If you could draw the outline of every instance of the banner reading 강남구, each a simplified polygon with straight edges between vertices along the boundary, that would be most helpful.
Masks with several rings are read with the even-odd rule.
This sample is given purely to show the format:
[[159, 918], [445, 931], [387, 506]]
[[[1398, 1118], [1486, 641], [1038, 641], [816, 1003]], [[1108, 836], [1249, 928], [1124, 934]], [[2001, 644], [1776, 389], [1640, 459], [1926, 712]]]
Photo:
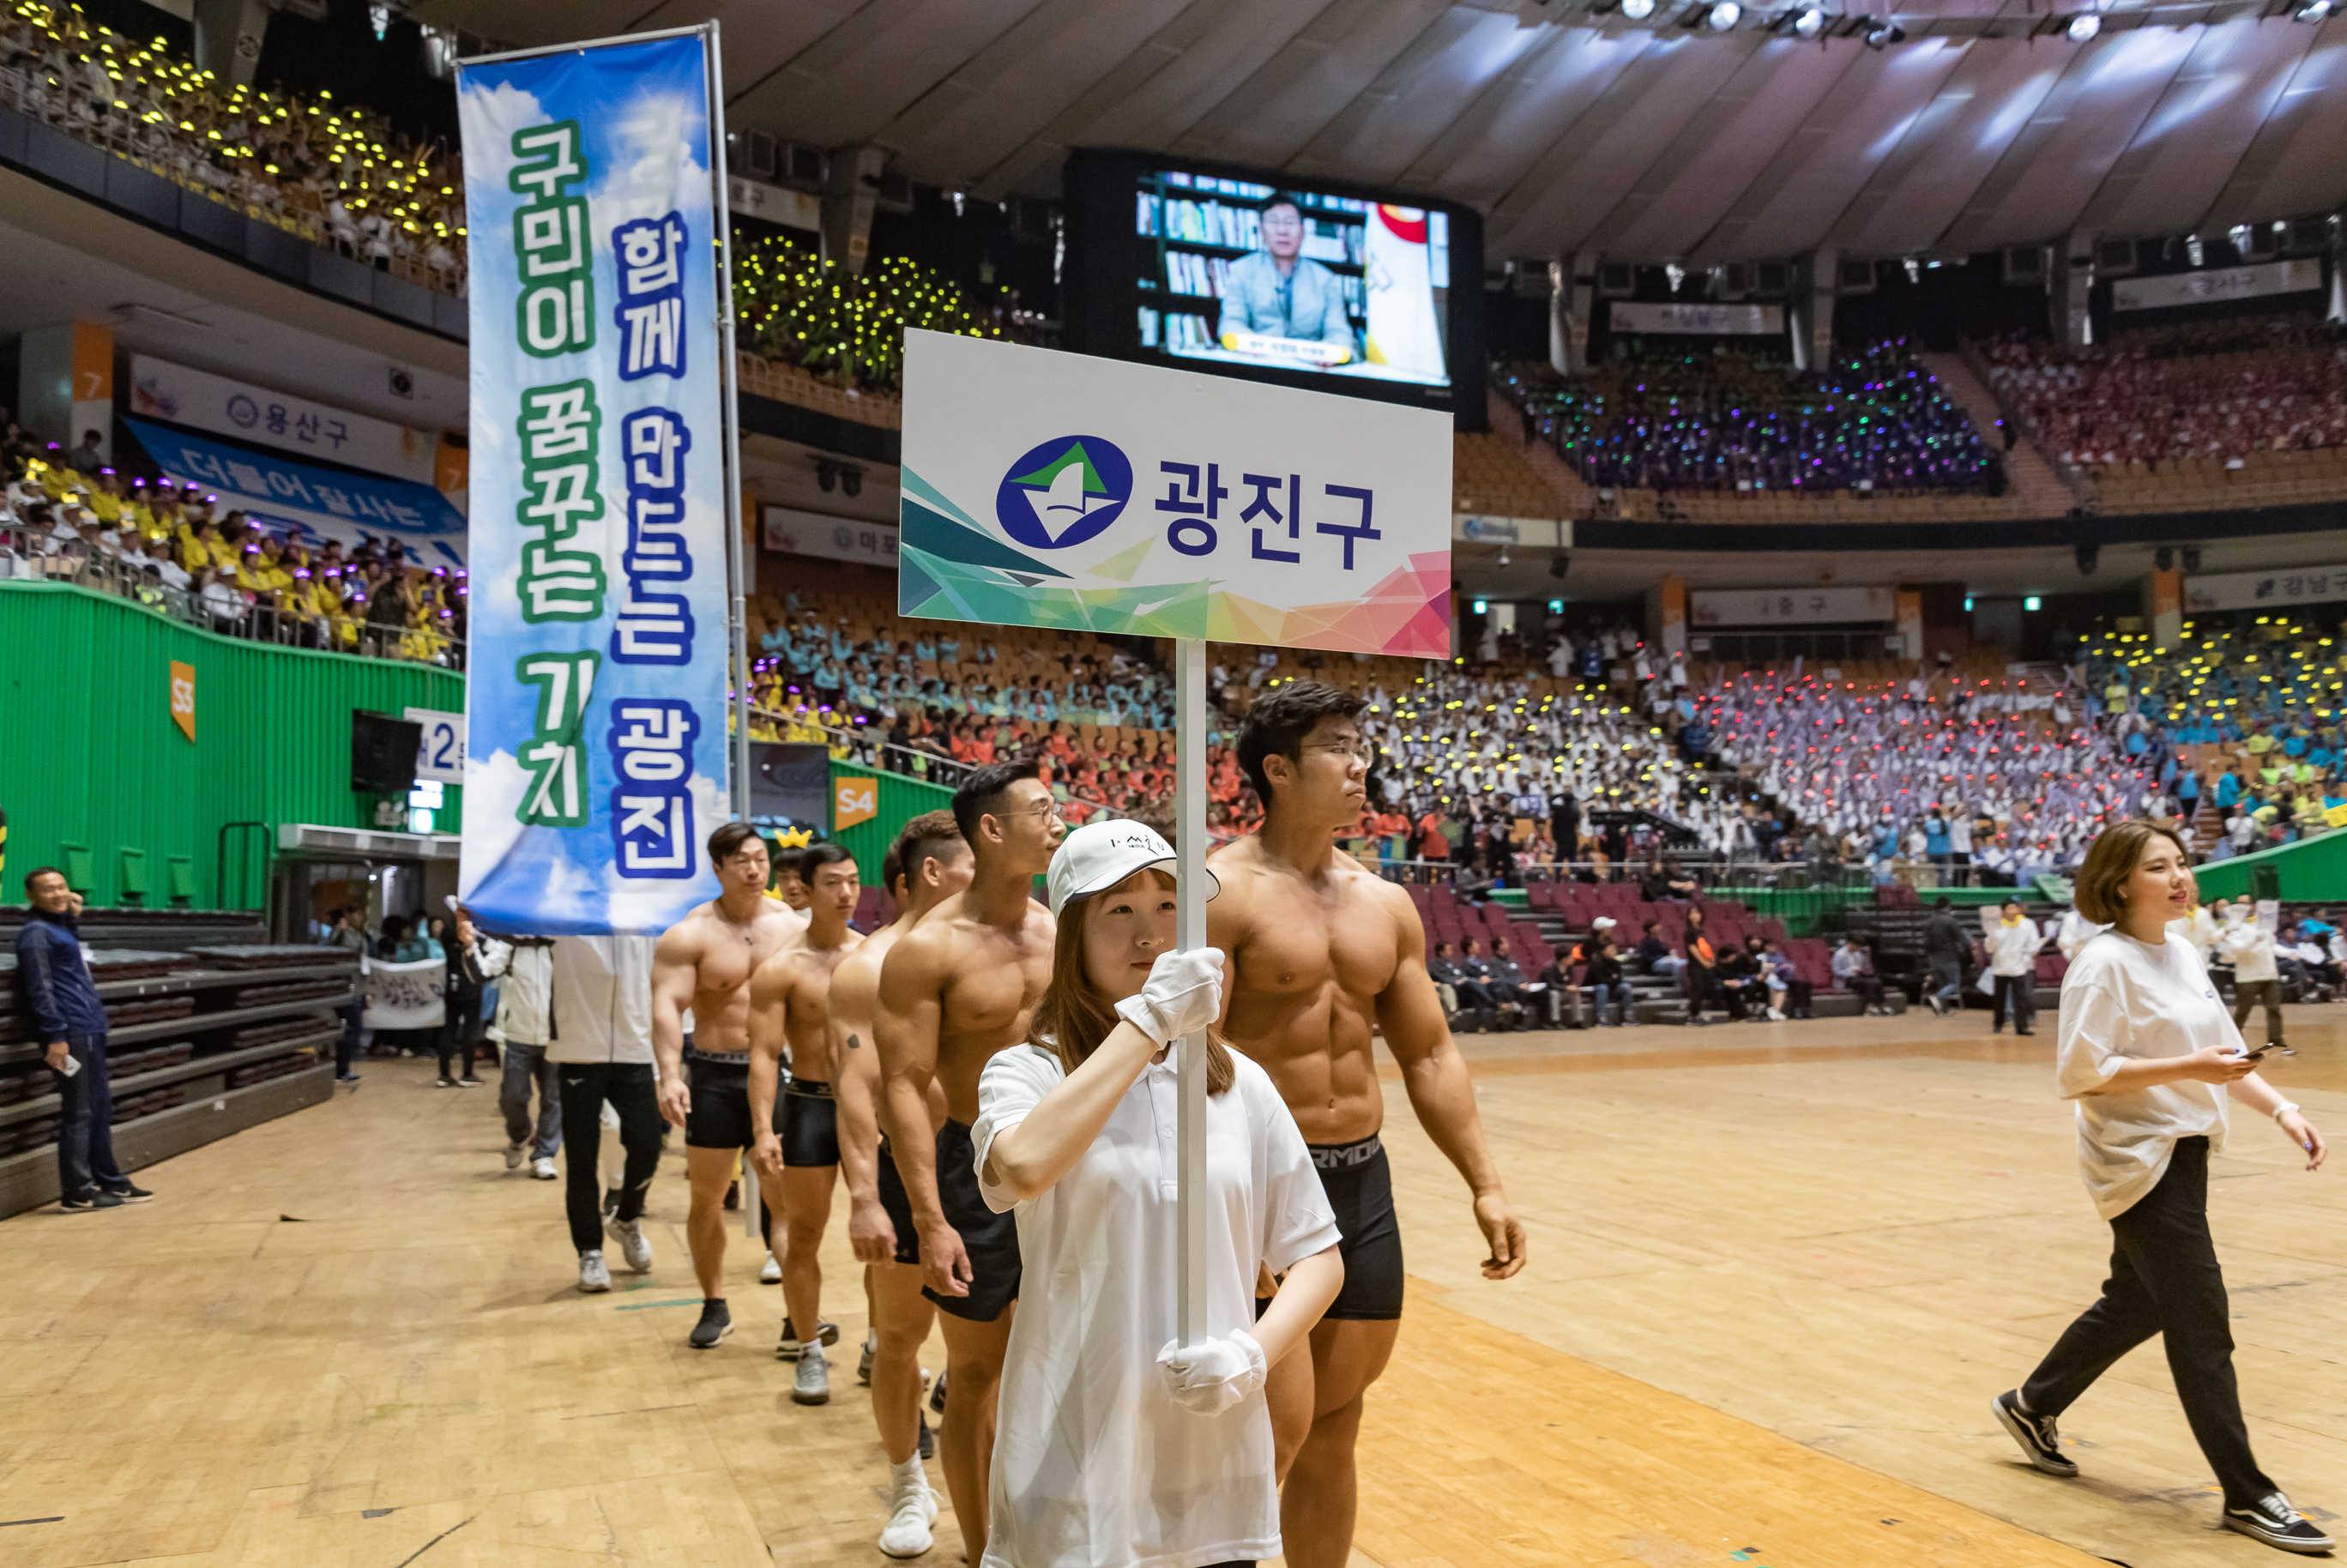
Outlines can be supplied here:
[[899, 610], [907, 616], [1449, 659], [1452, 423], [1448, 414], [963, 336], [907, 332], [899, 547]]
[[471, 261], [471, 649], [461, 896], [493, 929], [548, 934], [657, 933], [716, 890], [702, 842], [728, 816], [726, 485], [708, 36], [698, 32], [466, 62], [458, 73]]

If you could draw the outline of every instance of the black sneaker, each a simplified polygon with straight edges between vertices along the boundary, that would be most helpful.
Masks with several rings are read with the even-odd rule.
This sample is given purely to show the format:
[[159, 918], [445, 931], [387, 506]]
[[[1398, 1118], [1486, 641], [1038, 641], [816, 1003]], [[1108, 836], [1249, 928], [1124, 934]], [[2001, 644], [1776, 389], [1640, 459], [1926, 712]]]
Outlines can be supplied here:
[[60, 1199], [58, 1205], [60, 1212], [76, 1213], [122, 1206], [124, 1200], [120, 1195], [98, 1188], [87, 1193]]
[[[804, 1348], [787, 1314], [784, 1320], [781, 1337], [776, 1350], [776, 1359], [788, 1361], [797, 1361]], [[821, 1346], [827, 1347], [836, 1344], [839, 1333], [837, 1324], [824, 1319], [819, 1325], [818, 1340]]]
[[2071, 1479], [2079, 1473], [2077, 1465], [2059, 1451], [2060, 1441], [2055, 1421], [2051, 1418], [2035, 1416], [2022, 1409], [2016, 1389], [1999, 1395], [1993, 1402], [1993, 1411], [2003, 1427], [2023, 1450], [2031, 1464], [2042, 1473]]
[[867, 1335], [860, 1353], [856, 1375], [859, 1384], [869, 1387], [872, 1370], [876, 1353], [876, 1337]]
[[946, 1412], [947, 1394], [947, 1376], [941, 1371], [935, 1380], [928, 1401], [928, 1409], [942, 1420]]
[[728, 1307], [723, 1298], [705, 1299], [700, 1317], [689, 1337], [688, 1344], [697, 1349], [712, 1348], [733, 1329]]
[[935, 1439], [925, 1415], [920, 1417], [917, 1452], [924, 1461], [935, 1458]]
[[2333, 1550], [2335, 1541], [2294, 1509], [2284, 1495], [2276, 1491], [2256, 1504], [2226, 1508], [2223, 1520], [2224, 1526], [2284, 1551], [2306, 1554], [2321, 1554]]
[[127, 1184], [121, 1189], [103, 1189], [128, 1204], [142, 1204], [153, 1201], [154, 1195], [151, 1192], [138, 1187], [132, 1184]]
[[457, 1081], [444, 1075], [436, 1080], [436, 1087], [445, 1089], [457, 1087]]

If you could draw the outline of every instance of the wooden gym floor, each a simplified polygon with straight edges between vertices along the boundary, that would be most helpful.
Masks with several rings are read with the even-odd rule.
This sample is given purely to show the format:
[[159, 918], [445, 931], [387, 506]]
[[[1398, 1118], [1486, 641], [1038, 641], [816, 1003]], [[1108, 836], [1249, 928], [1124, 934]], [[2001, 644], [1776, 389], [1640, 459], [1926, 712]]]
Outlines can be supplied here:
[[[2101, 1558], [2145, 1568], [2279, 1563], [2268, 1549], [2211, 1528], [2218, 1507], [2153, 1346], [2123, 1361], [2065, 1422], [2086, 1475], [2058, 1482], [2024, 1469], [1986, 1410], [2096, 1290], [2107, 1242], [2075, 1177], [2067, 1110], [2050, 1096], [2050, 1033], [1991, 1041], [1980, 1015], [1471, 1038], [1486, 1125], [1532, 1236], [1532, 1266], [1513, 1283], [1481, 1282], [1464, 1196], [1390, 1082], [1389, 1128], [1411, 1282], [1398, 1356], [1368, 1407], [1358, 1561], [1391, 1568], [1631, 1563], [1660, 1568], [2088, 1568]], [[736, 1227], [728, 1265], [738, 1331], [714, 1353], [683, 1348], [698, 1304], [683, 1245], [682, 1160], [664, 1161], [651, 1208], [657, 1268], [603, 1297], [578, 1296], [557, 1185], [504, 1172], [492, 1090], [436, 1091], [428, 1062], [373, 1062], [358, 1091], [151, 1169], [154, 1205], [74, 1216], [34, 1212], [0, 1227], [0, 1562], [20, 1568], [137, 1562], [193, 1568], [873, 1564], [886, 1478], [851, 1354], [835, 1358], [833, 1404], [798, 1409], [771, 1348], [782, 1308]], [[2262, 1462], [2318, 1520], [2347, 1503], [2347, 1166], [2308, 1177], [2270, 1127], [2239, 1118], [2211, 1205], [2234, 1298], [2244, 1395]], [[2269, 1073], [2347, 1145], [2347, 1007], [2291, 1009], [2300, 1053]], [[835, 1225], [825, 1306], [852, 1346], [865, 1321], [856, 1273]], [[928, 1563], [959, 1559], [949, 1515]]]

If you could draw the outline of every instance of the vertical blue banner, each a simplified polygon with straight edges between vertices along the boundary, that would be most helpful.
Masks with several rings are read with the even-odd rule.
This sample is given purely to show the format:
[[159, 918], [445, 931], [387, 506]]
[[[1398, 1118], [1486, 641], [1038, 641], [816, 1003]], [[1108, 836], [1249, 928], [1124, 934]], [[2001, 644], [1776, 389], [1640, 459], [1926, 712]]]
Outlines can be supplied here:
[[471, 659], [461, 896], [494, 928], [550, 934], [656, 934], [717, 891], [702, 842], [727, 817], [728, 601], [724, 439], [707, 36], [695, 35], [604, 44], [459, 66], [458, 86], [471, 261]]

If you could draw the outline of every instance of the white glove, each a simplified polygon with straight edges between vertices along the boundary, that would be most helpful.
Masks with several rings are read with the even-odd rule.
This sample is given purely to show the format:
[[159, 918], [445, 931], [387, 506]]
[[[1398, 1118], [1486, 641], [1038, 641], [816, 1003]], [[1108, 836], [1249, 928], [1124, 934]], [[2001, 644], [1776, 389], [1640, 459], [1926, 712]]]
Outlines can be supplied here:
[[1184, 951], [1160, 954], [1141, 993], [1117, 1003], [1115, 1012], [1162, 1045], [1208, 1027], [1220, 1016], [1225, 954], [1211, 947]]
[[1264, 1386], [1268, 1372], [1265, 1353], [1257, 1342], [1244, 1330], [1235, 1330], [1226, 1337], [1210, 1338], [1186, 1348], [1169, 1339], [1156, 1359], [1174, 1402], [1192, 1413], [1209, 1416], [1221, 1413]]

